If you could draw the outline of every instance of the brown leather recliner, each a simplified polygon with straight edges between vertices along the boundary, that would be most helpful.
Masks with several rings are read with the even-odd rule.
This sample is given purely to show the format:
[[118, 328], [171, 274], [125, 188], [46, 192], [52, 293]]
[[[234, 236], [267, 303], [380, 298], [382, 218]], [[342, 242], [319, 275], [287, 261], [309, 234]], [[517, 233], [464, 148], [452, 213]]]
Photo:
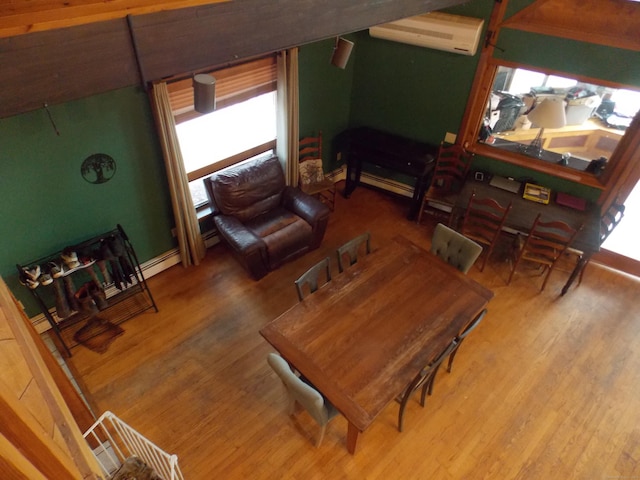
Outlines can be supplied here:
[[220, 171], [205, 180], [205, 184], [212, 206], [215, 224], [223, 241], [227, 244], [238, 260], [256, 281], [286, 262], [298, 257], [320, 245], [327, 227], [330, 211], [323, 203], [296, 188], [286, 185], [283, 171], [279, 160], [275, 155], [267, 158], [262, 158]]

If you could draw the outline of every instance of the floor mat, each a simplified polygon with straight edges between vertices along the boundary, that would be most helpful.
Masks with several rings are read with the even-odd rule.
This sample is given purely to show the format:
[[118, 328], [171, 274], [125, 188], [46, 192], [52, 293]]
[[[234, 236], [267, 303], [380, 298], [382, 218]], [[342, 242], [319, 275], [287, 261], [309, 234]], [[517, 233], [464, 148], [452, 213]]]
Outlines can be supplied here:
[[124, 330], [119, 326], [98, 317], [93, 317], [88, 320], [86, 325], [79, 329], [74, 335], [75, 341], [89, 349], [98, 353], [104, 353], [115, 338], [123, 334]]

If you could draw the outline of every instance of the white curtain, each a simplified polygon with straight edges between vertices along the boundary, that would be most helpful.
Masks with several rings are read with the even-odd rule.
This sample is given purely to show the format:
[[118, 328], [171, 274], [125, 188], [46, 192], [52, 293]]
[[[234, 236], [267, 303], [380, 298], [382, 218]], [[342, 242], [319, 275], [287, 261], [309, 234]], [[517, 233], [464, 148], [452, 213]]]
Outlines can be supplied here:
[[205, 255], [206, 251], [188, 184], [187, 176], [175, 128], [175, 124], [169, 101], [168, 91], [166, 83], [162, 82], [153, 85], [153, 94], [154, 110], [163, 151], [169, 185], [175, 221], [175, 225], [181, 259], [183, 266], [198, 265]]
[[278, 55], [277, 70], [277, 97], [278, 101], [277, 116], [277, 154], [284, 168], [287, 184], [297, 186], [298, 180], [299, 105], [298, 62], [298, 48], [283, 51]]

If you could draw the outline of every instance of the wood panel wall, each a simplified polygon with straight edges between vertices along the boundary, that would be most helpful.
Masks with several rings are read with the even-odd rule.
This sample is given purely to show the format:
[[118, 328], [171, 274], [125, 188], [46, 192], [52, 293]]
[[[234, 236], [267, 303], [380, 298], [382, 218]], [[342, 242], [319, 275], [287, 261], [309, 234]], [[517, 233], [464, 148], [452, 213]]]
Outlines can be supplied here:
[[[390, 0], [326, 0], [322, 2], [311, 0], [238, 0], [143, 15], [135, 15], [118, 19], [0, 39], [0, 118], [38, 109], [46, 103], [51, 105], [89, 96], [123, 87], [142, 84], [140, 72], [148, 82], [176, 74], [190, 72], [347, 33], [364, 29], [368, 26], [463, 3], [467, 0], [405, 0], [401, 2]], [[139, 62], [137, 61], [133, 39], [137, 47]]]
[[0, 449], [3, 453], [0, 462], [0, 478], [9, 479], [27, 478], [32, 479], [102, 479], [99, 466], [65, 402], [63, 397], [50, 372], [32, 335], [32, 327], [18, 308], [4, 281], [0, 278]]

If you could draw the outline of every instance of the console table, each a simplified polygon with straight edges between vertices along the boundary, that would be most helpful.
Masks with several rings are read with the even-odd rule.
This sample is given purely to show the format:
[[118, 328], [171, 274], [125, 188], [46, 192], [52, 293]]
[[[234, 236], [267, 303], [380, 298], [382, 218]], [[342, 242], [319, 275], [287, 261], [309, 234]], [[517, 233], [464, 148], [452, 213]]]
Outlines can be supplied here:
[[415, 178], [414, 191], [408, 218], [413, 219], [417, 213], [421, 203], [430, 174], [433, 169], [438, 152], [438, 146], [420, 142], [368, 127], [358, 127], [341, 132], [335, 139], [335, 150], [344, 156], [347, 166], [347, 173], [346, 184], [343, 195], [347, 199], [359, 184], [363, 165], [367, 163]]

